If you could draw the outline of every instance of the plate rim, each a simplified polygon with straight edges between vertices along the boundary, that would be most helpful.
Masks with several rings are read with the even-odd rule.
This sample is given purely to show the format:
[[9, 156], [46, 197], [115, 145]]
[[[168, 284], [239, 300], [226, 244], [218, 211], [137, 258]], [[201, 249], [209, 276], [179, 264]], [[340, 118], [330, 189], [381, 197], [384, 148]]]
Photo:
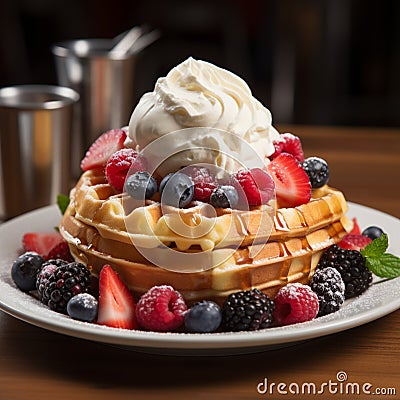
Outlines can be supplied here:
[[[235, 352], [245, 348], [260, 349], [266, 350], [276, 345], [287, 344], [329, 335], [359, 326], [385, 316], [400, 308], [400, 298], [395, 299], [382, 306], [366, 310], [350, 317], [335, 320], [325, 323], [318, 323], [328, 316], [288, 327], [276, 327], [263, 330], [247, 332], [226, 332], [206, 334], [202, 333], [158, 332], [134, 331], [106, 327], [74, 320], [61, 314], [54, 314], [58, 317], [45, 320], [47, 312], [52, 315], [53, 311], [46, 309], [45, 315], [27, 314], [23, 307], [16, 307], [15, 303], [8, 301], [0, 290], [0, 309], [12, 316], [27, 323], [44, 329], [73, 337], [104, 343], [151, 350], [156, 348], [182, 350], [198, 350], [217, 349], [230, 350]], [[57, 205], [49, 205], [21, 215], [0, 225], [0, 234], [9, 229], [28, 220], [34, 220], [44, 215], [48, 216], [48, 226], [53, 225], [56, 215]], [[374, 213], [393, 222], [400, 225], [399, 219], [382, 211], [360, 204], [349, 202], [349, 209], [362, 210], [367, 213]], [[385, 286], [394, 284], [400, 291], [400, 278], [378, 284], [382, 288], [377, 290], [385, 290]], [[22, 296], [27, 296], [37, 302], [39, 306], [45, 308], [30, 295], [10, 287], [11, 289]], [[6, 266], [0, 264], [0, 273]], [[0, 285], [5, 283], [0, 275]], [[14, 254], [18, 250], [14, 248]]]

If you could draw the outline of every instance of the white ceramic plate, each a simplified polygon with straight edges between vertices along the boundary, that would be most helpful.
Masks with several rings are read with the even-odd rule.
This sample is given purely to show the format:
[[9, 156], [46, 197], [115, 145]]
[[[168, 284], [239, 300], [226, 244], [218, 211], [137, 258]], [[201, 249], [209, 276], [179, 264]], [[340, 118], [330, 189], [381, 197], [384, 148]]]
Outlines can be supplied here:
[[[195, 354], [228, 354], [263, 351], [338, 332], [361, 325], [386, 315], [400, 308], [400, 278], [377, 283], [371, 286], [366, 293], [354, 300], [346, 302], [342, 309], [333, 314], [306, 323], [252, 332], [202, 334], [162, 333], [122, 330], [76, 321], [48, 309], [33, 297], [18, 290], [13, 283], [10, 276], [10, 269], [13, 261], [21, 250], [21, 239], [24, 232], [31, 231], [48, 231], [58, 224], [60, 216], [57, 206], [48, 206], [18, 217], [0, 226], [0, 308], [11, 315], [36, 326], [71, 336], [148, 352]], [[388, 233], [391, 241], [389, 250], [398, 256], [400, 252], [400, 220], [388, 214], [350, 202], [349, 217], [356, 216], [361, 227], [372, 225], [378, 225]]]

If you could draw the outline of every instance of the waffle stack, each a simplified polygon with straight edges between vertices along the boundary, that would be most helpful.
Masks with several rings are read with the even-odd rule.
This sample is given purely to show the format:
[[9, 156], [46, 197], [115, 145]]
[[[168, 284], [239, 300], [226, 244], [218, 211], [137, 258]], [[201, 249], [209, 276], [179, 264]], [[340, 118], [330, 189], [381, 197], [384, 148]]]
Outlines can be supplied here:
[[[136, 295], [143, 293], [155, 285], [168, 284], [179, 290], [189, 303], [204, 299], [213, 300], [221, 304], [230, 293], [257, 287], [272, 298], [283, 285], [295, 282], [308, 283], [324, 249], [337, 242], [353, 227], [345, 215], [347, 204], [341, 192], [326, 185], [313, 191], [311, 201], [298, 207], [290, 208], [273, 208], [269, 205], [252, 207], [248, 210], [217, 209], [215, 215], [208, 215], [209, 210], [200, 203], [193, 203], [190, 208], [164, 211], [156, 200], [148, 200], [141, 206], [129, 208], [126, 193], [117, 193], [107, 182], [103, 168], [85, 171], [71, 193], [71, 202], [60, 223], [60, 232], [66, 240], [74, 257], [89, 267], [94, 275], [98, 275], [104, 264], [110, 264], [120, 275], [123, 280]], [[213, 266], [202, 269], [201, 265], [179, 265], [173, 268], [175, 256], [191, 254], [205, 254]], [[150, 261], [146, 254], [165, 251], [166, 267]], [[190, 235], [191, 229], [201, 223], [205, 228], [203, 235]], [[182, 235], [174, 226], [180, 221], [183, 225]]]

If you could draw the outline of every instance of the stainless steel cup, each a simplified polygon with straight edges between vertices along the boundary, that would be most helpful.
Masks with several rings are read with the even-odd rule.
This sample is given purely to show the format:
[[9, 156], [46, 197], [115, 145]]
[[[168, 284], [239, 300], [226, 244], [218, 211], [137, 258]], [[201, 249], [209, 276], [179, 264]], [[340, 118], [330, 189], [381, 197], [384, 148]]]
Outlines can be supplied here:
[[78, 122], [76, 129], [81, 132], [81, 143], [75, 143], [75, 148], [81, 151], [81, 155], [99, 135], [107, 130], [127, 126], [133, 107], [134, 79], [136, 56], [132, 54], [124, 56], [116, 56], [109, 52], [115, 43], [110, 39], [86, 39], [61, 42], [51, 47], [55, 58], [58, 81], [60, 85], [72, 88], [80, 94], [80, 100], [79, 109], [77, 114]]
[[71, 185], [71, 154], [70, 150], [73, 106], [79, 99], [78, 93], [69, 88], [45, 85], [21, 85], [0, 89], [0, 133], [1, 161], [0, 166], [1, 200], [0, 205], [2, 218], [7, 219], [36, 208], [56, 202], [57, 194], [63, 193], [67, 195]]

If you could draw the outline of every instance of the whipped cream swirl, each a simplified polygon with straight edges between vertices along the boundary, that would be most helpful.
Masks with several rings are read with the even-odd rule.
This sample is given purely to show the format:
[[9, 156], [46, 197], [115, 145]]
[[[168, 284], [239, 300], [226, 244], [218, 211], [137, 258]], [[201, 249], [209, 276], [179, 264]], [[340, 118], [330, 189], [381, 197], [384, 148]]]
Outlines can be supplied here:
[[[144, 94], [132, 114], [129, 124], [129, 134], [126, 145], [144, 147], [165, 134], [186, 128], [197, 127], [206, 127], [224, 130], [234, 134], [251, 145], [262, 160], [274, 153], [273, 141], [279, 139], [279, 134], [272, 125], [271, 112], [253, 97], [250, 89], [243, 79], [228, 71], [207, 62], [189, 58], [171, 70], [166, 77], [162, 77], [157, 80], [154, 91]], [[180, 166], [187, 165], [186, 160], [180, 160]], [[219, 164], [217, 158], [214, 164]], [[197, 140], [196, 147], [200, 145]]]

